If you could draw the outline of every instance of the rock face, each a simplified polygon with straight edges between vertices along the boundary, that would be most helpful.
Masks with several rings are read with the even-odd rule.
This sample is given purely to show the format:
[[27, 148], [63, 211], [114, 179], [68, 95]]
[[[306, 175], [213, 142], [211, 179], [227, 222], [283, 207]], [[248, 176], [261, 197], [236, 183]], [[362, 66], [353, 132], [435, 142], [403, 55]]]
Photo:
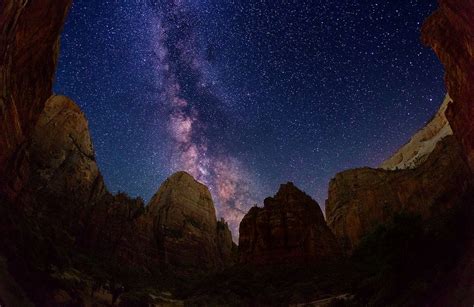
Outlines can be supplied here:
[[427, 219], [459, 205], [463, 203], [463, 197], [470, 188], [472, 179], [469, 167], [463, 158], [461, 147], [453, 136], [448, 136], [438, 143], [426, 161], [416, 168], [394, 171], [366, 168], [350, 170], [337, 174], [335, 178], [331, 180], [328, 199], [326, 203], [326, 215], [328, 224], [344, 249], [349, 252], [357, 245], [361, 238], [380, 224], [389, 221], [396, 213], [407, 212], [418, 214]]
[[46, 103], [44, 110], [39, 117], [32, 134], [31, 142], [27, 149], [27, 156], [31, 171], [27, 183], [22, 192], [22, 196], [33, 196], [34, 199], [23, 200], [23, 202], [41, 201], [37, 198], [44, 197], [48, 198], [52, 197], [60, 199], [66, 203], [75, 203], [82, 202], [92, 206], [106, 194], [105, 188], [95, 160], [95, 156], [89, 133], [87, 120], [77, 105], [67, 97], [61, 96], [52, 96]]
[[225, 223], [218, 224], [211, 195], [207, 187], [195, 180], [192, 176], [185, 172], [177, 172], [167, 179], [150, 201], [148, 206], [149, 212], [154, 221], [154, 232], [163, 261], [181, 269], [200, 267], [206, 269], [222, 267], [225, 262], [221, 257], [221, 253], [225, 253], [232, 248], [232, 241]]
[[447, 88], [454, 102], [447, 110], [447, 116], [456, 137], [462, 146], [470, 167], [474, 171], [474, 119], [474, 6], [474, 2], [469, 0], [440, 0], [438, 9], [425, 23], [422, 30], [422, 38], [425, 44], [432, 47], [445, 67], [445, 80]]
[[[124, 194], [112, 195], [107, 190], [97, 165], [86, 118], [77, 105], [65, 96], [52, 96], [46, 103], [36, 125], [32, 130], [32, 135], [24, 151], [29, 175], [23, 182], [14, 205], [33, 217], [41, 224], [48, 224], [68, 233], [80, 246], [92, 249], [106, 250], [111, 254], [127, 260], [135, 259], [133, 264], [146, 266], [150, 263], [156, 265], [159, 259], [154, 242], [151, 227], [146, 227], [145, 208], [142, 199], [132, 199]], [[127, 250], [134, 251], [132, 255], [127, 255]], [[137, 241], [138, 235], [143, 236]]]
[[400, 149], [391, 157], [385, 161], [380, 166], [380, 168], [390, 170], [412, 168], [416, 167], [423, 163], [434, 149], [437, 143], [442, 139], [448, 135], [452, 135], [452, 129], [446, 117], [445, 113], [448, 106], [452, 101], [448, 94], [443, 103], [438, 111], [432, 119], [419, 131], [411, 138], [409, 142]]
[[[129, 265], [147, 270], [172, 263], [202, 270], [221, 267], [226, 263], [232, 250], [232, 243], [227, 225], [216, 220], [214, 207], [208, 191], [202, 184], [197, 191], [194, 186], [164, 189], [162, 194], [173, 198], [160, 198], [159, 202], [148, 210], [141, 199], [132, 199], [124, 194], [113, 195], [108, 192], [97, 165], [86, 118], [77, 105], [67, 97], [51, 95], [59, 48], [59, 37], [71, 0], [21, 1], [6, 0], [0, 2], [0, 112], [0, 209], [33, 222], [40, 237], [51, 237], [51, 243], [66, 249], [78, 248], [96, 252]], [[168, 244], [176, 239], [174, 230], [178, 231], [178, 221], [192, 223], [185, 227], [182, 239], [176, 246]], [[4, 234], [15, 230], [22, 231], [6, 216], [3, 224]], [[16, 243], [3, 235], [1, 242], [14, 248]], [[161, 207], [165, 207], [164, 216], [158, 216]], [[177, 203], [186, 205], [175, 211]]]
[[0, 192], [11, 199], [21, 187], [21, 179], [27, 176], [27, 167], [22, 164], [13, 164], [11, 160], [13, 155], [18, 162], [23, 154], [24, 147], [19, 146], [28, 140], [47, 99], [51, 96], [53, 80], [57, 61], [59, 41], [59, 35], [72, 0], [48, 0], [44, 1], [6, 0], [0, 2], [0, 145]]
[[289, 262], [309, 262], [314, 263], [325, 259], [327, 260], [338, 256], [339, 250], [335, 238], [325, 223], [323, 215], [319, 206], [313, 199], [297, 188], [292, 183], [282, 184], [276, 195], [265, 199], [263, 208], [254, 207], [248, 212], [240, 223], [239, 238], [240, 261], [244, 263], [265, 264], [273, 264]]
[[65, 96], [52, 96], [47, 102], [33, 130], [31, 141], [26, 150], [30, 174], [18, 198], [18, 204], [24, 206], [24, 210], [56, 221], [75, 238], [80, 245], [94, 249], [106, 250], [131, 265], [149, 267], [157, 265], [171, 265], [181, 269], [213, 269], [221, 267], [229, 260], [232, 241], [227, 225], [216, 220], [215, 210], [209, 190], [185, 172], [175, 174], [165, 181], [146, 209], [141, 199], [131, 199], [124, 194], [112, 195], [107, 190], [97, 165], [86, 118], [77, 105]]

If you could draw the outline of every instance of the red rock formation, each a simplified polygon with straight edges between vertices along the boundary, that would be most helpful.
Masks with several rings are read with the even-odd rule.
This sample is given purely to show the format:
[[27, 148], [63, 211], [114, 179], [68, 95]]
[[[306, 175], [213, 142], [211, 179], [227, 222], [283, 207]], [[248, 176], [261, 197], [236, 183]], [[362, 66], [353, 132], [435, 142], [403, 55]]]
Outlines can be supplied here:
[[461, 143], [470, 166], [474, 172], [474, 49], [474, 2], [471, 0], [440, 0], [438, 9], [425, 23], [422, 30], [422, 38], [424, 43], [432, 47], [445, 67], [446, 74], [445, 79], [447, 89], [454, 102], [448, 109], [447, 116], [457, 139]]
[[[142, 200], [128, 198], [125, 194], [112, 195], [108, 192], [96, 163], [86, 118], [75, 103], [66, 97], [51, 95], [59, 48], [59, 37], [71, 0], [21, 1], [6, 0], [0, 2], [0, 98], [0, 204], [11, 206], [34, 219], [41, 225], [48, 225], [65, 233], [65, 237], [76, 245], [97, 251], [102, 250], [132, 265], [137, 265], [150, 268], [167, 262], [161, 260], [155, 235], [154, 221], [156, 214], [147, 213]], [[203, 223], [212, 234], [212, 251], [204, 248], [203, 259], [191, 261], [195, 267], [204, 268], [222, 266], [232, 245], [226, 225], [217, 224], [213, 205], [211, 200], [206, 205], [211, 218]], [[182, 216], [196, 217], [193, 206], [182, 210]], [[198, 254], [187, 253], [187, 257], [192, 258]], [[201, 251], [202, 246], [198, 243], [195, 250]], [[166, 219], [173, 220], [173, 215], [167, 215]]]
[[[6, 0], [0, 2], [0, 150], [0, 193], [4, 193], [10, 198], [14, 197], [16, 191], [21, 190], [22, 178], [27, 176], [27, 167], [22, 164], [23, 148], [19, 146], [26, 141], [36, 123], [46, 101], [52, 95], [52, 87], [59, 47], [59, 37], [67, 12], [72, 0], [50, 0], [40, 1]], [[16, 163], [11, 162], [13, 155]], [[11, 177], [15, 177], [13, 182]]]
[[463, 158], [461, 147], [453, 136], [449, 136], [439, 142], [426, 161], [417, 168], [393, 171], [378, 169], [365, 168], [350, 170], [337, 174], [335, 178], [331, 180], [326, 208], [326, 215], [328, 224], [344, 249], [349, 252], [356, 246], [362, 237], [372, 231], [375, 227], [392, 219], [395, 214], [403, 212], [408, 212], [421, 215], [425, 219], [431, 218], [463, 203], [463, 196], [470, 190], [472, 178], [469, 167]]
[[190, 268], [213, 269], [223, 266], [228, 259], [222, 259], [221, 255], [227, 256], [227, 251], [231, 250], [232, 240], [226, 224], [218, 224], [214, 207], [210, 192], [206, 186], [196, 181], [192, 176], [185, 172], [177, 172], [167, 179], [150, 201], [148, 208], [148, 213], [154, 220], [155, 235], [161, 255], [164, 262], [178, 268], [185, 270]]
[[133, 266], [141, 266], [147, 268], [170, 264], [178, 268], [197, 269], [217, 269], [230, 261], [232, 245], [231, 235], [226, 224], [217, 222], [213, 203], [208, 189], [183, 171], [167, 179], [146, 209], [141, 199], [131, 199], [124, 194], [112, 195], [107, 191], [97, 165], [86, 118], [77, 105], [65, 96], [52, 96], [47, 102], [34, 128], [29, 144], [25, 149], [30, 174], [18, 196], [16, 204], [25, 212], [56, 225], [73, 236], [79, 245], [94, 250], [102, 250]]
[[339, 251], [335, 238], [325, 223], [323, 215], [319, 206], [313, 199], [298, 189], [292, 183], [282, 184], [276, 195], [265, 199], [263, 208], [255, 207], [251, 208], [240, 223], [239, 249], [240, 253], [240, 261], [244, 263], [267, 264], [272, 264], [290, 262], [315, 262], [336, 257]]

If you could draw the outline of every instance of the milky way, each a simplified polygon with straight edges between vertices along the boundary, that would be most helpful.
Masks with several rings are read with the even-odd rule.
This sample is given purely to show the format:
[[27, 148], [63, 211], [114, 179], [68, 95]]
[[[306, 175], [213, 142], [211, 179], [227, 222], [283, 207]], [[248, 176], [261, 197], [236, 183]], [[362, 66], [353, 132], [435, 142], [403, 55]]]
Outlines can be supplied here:
[[323, 206], [329, 181], [337, 172], [348, 168], [377, 165], [392, 153], [429, 119], [441, 102], [444, 94], [441, 66], [431, 51], [420, 44], [419, 33], [422, 22], [436, 6], [435, 0], [393, 2], [363, 1], [335, 1], [167, 0], [105, 1], [84, 0], [74, 2], [62, 39], [62, 48], [55, 91], [73, 98], [87, 115], [100, 168], [110, 189], [149, 199], [162, 181], [174, 171], [185, 170], [210, 188], [219, 216], [227, 219], [236, 237], [239, 220], [252, 205], [275, 193], [280, 183], [291, 181], [311, 195]]
[[[221, 129], [224, 125], [210, 126], [211, 122], [203, 117], [202, 112], [213, 113], [211, 121], [228, 121], [227, 115], [219, 110], [224, 103], [223, 99], [213, 94], [213, 88], [209, 84], [206, 67], [211, 64], [196, 51], [197, 40], [194, 35], [192, 24], [193, 20], [185, 6], [177, 1], [169, 4], [161, 4], [154, 7], [156, 15], [152, 23], [151, 40], [156, 56], [155, 69], [158, 75], [159, 85], [161, 95], [160, 100], [167, 110], [167, 130], [171, 138], [169, 167], [171, 172], [184, 170], [191, 174], [194, 178], [208, 186], [213, 196], [218, 215], [224, 218], [230, 225], [234, 234], [238, 234], [238, 225], [243, 216], [250, 206], [256, 203], [255, 197], [259, 193], [257, 189], [253, 189], [256, 185], [250, 174], [239, 160], [223, 148], [218, 140], [213, 140], [208, 137], [212, 129]], [[219, 114], [218, 120], [214, 114]]]

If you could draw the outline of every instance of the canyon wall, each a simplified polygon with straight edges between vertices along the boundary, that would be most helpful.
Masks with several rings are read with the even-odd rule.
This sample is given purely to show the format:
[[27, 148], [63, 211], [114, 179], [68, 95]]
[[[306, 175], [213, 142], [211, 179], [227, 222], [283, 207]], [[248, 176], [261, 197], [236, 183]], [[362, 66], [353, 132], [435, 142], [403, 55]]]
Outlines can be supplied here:
[[457, 0], [440, 0], [438, 10], [430, 16], [424, 24], [422, 31], [422, 41], [433, 49], [445, 67], [445, 81], [447, 89], [454, 103], [450, 105], [447, 111], [447, 116], [456, 137], [462, 146], [466, 157], [472, 171], [474, 171], [474, 60], [474, 1], [468, 0], [463, 1]]
[[[59, 49], [59, 36], [72, 0], [48, 0], [42, 1], [12, 0], [0, 1], [0, 150], [0, 191], [9, 198], [14, 197], [16, 192], [21, 188], [23, 178], [27, 176], [27, 167], [21, 162], [24, 154], [22, 145], [27, 141], [46, 102], [52, 94], [52, 87], [57, 61]], [[12, 163], [12, 158], [17, 163]]]
[[450, 125], [446, 117], [446, 111], [452, 100], [447, 94], [440, 108], [430, 121], [419, 131], [412, 136], [408, 143], [403, 146], [393, 155], [381, 164], [379, 168], [390, 170], [413, 168], [417, 167], [425, 161], [433, 150], [438, 142], [445, 137], [453, 133]]
[[346, 171], [336, 175], [330, 184], [329, 195], [326, 205], [326, 216], [329, 225], [344, 248], [350, 252], [364, 235], [368, 233], [378, 225], [391, 219], [394, 214], [406, 211], [421, 215], [426, 219], [460, 205], [469, 206], [473, 204], [469, 196], [472, 191], [472, 185], [474, 165], [474, 90], [474, 15], [474, 1], [440, 0], [438, 10], [423, 24], [422, 39], [425, 44], [433, 48], [445, 67], [445, 80], [451, 103], [448, 97], [435, 117], [393, 156], [380, 165], [386, 170], [366, 168]]
[[[107, 189], [97, 164], [86, 117], [75, 103], [67, 97], [52, 95], [52, 88], [59, 50], [59, 37], [71, 1], [7, 1], [0, 1], [0, 129], [0, 209], [5, 213], [2, 225], [2, 245], [15, 253], [15, 246], [22, 243], [12, 235], [23, 230], [16, 218], [35, 225], [34, 235], [50, 236], [51, 243], [59, 248], [88, 250], [92, 252], [105, 254], [125, 264], [149, 270], [173, 265], [177, 268], [186, 267], [188, 272], [195, 270], [201, 271], [218, 269], [228, 264], [232, 255], [232, 245], [227, 224], [216, 220], [214, 205], [209, 195], [205, 202], [194, 203], [188, 199], [160, 198], [159, 206], [152, 202], [149, 210], [141, 199], [133, 199], [122, 193], [113, 196]], [[169, 244], [163, 245], [163, 240], [169, 242], [174, 241], [172, 224], [185, 221], [204, 228], [192, 233], [185, 228], [180, 242], [175, 242], [175, 254]], [[208, 190], [186, 174], [187, 183], [196, 182], [184, 191], [179, 181], [173, 181], [174, 175], [167, 181], [165, 190], [174, 195], [191, 191], [197, 187]], [[160, 217], [155, 207], [163, 207], [176, 209], [166, 211], [166, 216]], [[202, 240], [194, 240], [197, 232]], [[44, 244], [28, 240], [28, 244]], [[203, 239], [211, 236], [210, 243]], [[199, 215], [204, 210], [207, 214]], [[193, 242], [192, 248], [188, 243]]]
[[448, 136], [438, 143], [425, 162], [413, 169], [397, 170], [392, 171], [380, 169], [362, 168], [345, 171], [336, 175], [330, 182], [328, 199], [326, 203], [326, 214], [327, 222], [345, 251], [350, 253], [363, 237], [373, 231], [378, 226], [391, 221], [396, 214], [409, 213], [420, 215], [425, 219], [429, 219], [437, 215], [444, 214], [449, 210], [457, 207], [464, 203], [464, 196], [470, 191], [472, 183], [469, 166], [463, 158], [462, 148], [453, 136]]

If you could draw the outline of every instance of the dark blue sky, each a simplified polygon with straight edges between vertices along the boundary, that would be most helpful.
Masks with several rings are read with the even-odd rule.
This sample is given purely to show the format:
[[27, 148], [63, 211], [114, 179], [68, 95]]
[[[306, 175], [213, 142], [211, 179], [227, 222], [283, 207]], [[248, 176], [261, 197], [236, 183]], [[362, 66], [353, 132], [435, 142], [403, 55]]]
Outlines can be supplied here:
[[431, 50], [422, 46], [419, 39], [421, 23], [435, 8], [436, 0], [404, 1], [323, 1], [315, 0], [273, 1], [167, 0], [105, 1], [83, 0], [74, 3], [64, 30], [55, 91], [73, 98], [87, 115], [99, 165], [109, 188], [149, 199], [164, 179], [174, 171], [184, 169], [209, 186], [218, 207], [218, 213], [230, 221], [234, 229], [248, 207], [275, 193], [280, 183], [292, 181], [323, 205], [329, 180], [339, 171], [359, 166], [376, 166], [399, 147], [432, 116], [444, 97], [443, 70]]

